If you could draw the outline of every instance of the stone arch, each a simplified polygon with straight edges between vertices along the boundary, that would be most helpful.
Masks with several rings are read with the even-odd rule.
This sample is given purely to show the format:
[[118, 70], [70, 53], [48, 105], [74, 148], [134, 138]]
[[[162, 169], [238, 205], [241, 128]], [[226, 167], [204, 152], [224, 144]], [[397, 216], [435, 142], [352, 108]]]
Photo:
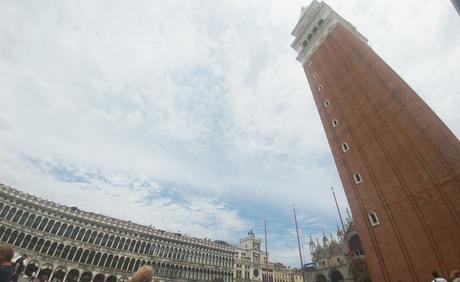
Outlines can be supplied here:
[[60, 243], [57, 247], [57, 248], [54, 254], [55, 257], [60, 257], [62, 253], [64, 248], [64, 244]]
[[134, 249], [134, 245], [135, 247], [136, 241], [134, 240], [132, 240], [129, 246], [129, 251], [133, 251]]
[[89, 239], [91, 234], [91, 230], [89, 229], [88, 228], [84, 234], [84, 236], [82, 240], [84, 242], [88, 242]]
[[126, 239], [122, 237], [120, 240], [120, 243], [118, 244], [117, 249], [121, 250], [121, 248], [122, 250], [125, 243], [125, 241]]
[[330, 281], [333, 282], [338, 282], [343, 281], [344, 278], [341, 272], [335, 269], [334, 269], [329, 272]]
[[81, 241], [82, 241], [82, 239], [84, 235], [84, 234], [86, 231], [86, 229], [82, 228], [81, 228], [78, 233], [78, 234], [76, 238], [76, 240]]
[[44, 232], [50, 233], [51, 229], [55, 222], [54, 220], [49, 220], [44, 230]]
[[106, 246], [110, 248], [113, 248], [113, 245], [112, 247], [114, 240], [114, 235], [110, 235], [108, 241], [107, 245]]
[[32, 237], [32, 238], [28, 246], [27, 245], [27, 249], [32, 250], [33, 250], [36, 244], [37, 244], [38, 238], [36, 237]]
[[140, 248], [139, 252], [143, 254], [147, 253], [146, 252], [146, 242], [142, 242]]
[[128, 270], [128, 268], [130, 261], [129, 257], [127, 257], [124, 261], [124, 262], [121, 269], [124, 270]]
[[16, 208], [14, 207], [12, 208], [11, 208], [5, 218], [8, 220], [11, 220], [15, 214], [16, 212]]
[[92, 262], [94, 259], [95, 255], [95, 251], [91, 251], [91, 253], [90, 251], [86, 261], [86, 264], [92, 264]]
[[105, 253], [103, 253], [100, 260], [98, 264], [98, 266], [102, 266], [100, 267], [104, 266], [107, 259], [107, 254]]
[[79, 261], [81, 262], [79, 263], [86, 263], [87, 257], [88, 259], [89, 252], [88, 250], [84, 250], [81, 257]]
[[111, 275], [107, 277], [106, 282], [117, 282], [117, 277], [115, 275]]
[[118, 246], [120, 242], [120, 238], [119, 236], [115, 236], [113, 244], [113, 248], [118, 249]]
[[[100, 245], [102, 240], [103, 234], [102, 232], [99, 232], [96, 238], [95, 243], [96, 245]], [[104, 278], [105, 280], [105, 277]]]
[[95, 242], [97, 235], [97, 231], [93, 231], [90, 236], [88, 243], [93, 244]]
[[45, 242], [45, 241], [42, 237], [41, 240], [40, 238], [35, 246], [34, 251], [35, 252], [39, 252], [43, 246]]
[[65, 282], [74, 282], [78, 281], [78, 279], [80, 275], [80, 274], [79, 270], [75, 269], [73, 269], [69, 271]]
[[55, 223], [52, 228], [51, 231], [52, 234], [57, 234], [58, 231], [61, 226], [61, 223], [59, 222], [55, 222]]
[[37, 260], [31, 260], [31, 261], [27, 263], [27, 265], [25, 269], [25, 274], [30, 277], [33, 272], [37, 272], [40, 266], [40, 262]]
[[93, 281], [94, 282], [104, 282], [105, 280], [105, 275], [101, 273], [100, 273], [96, 275], [95, 274]]
[[8, 220], [14, 221], [13, 218], [16, 217], [17, 212], [16, 208], [12, 208], [6, 217], [7, 221]]
[[103, 238], [102, 239], [101, 246], [106, 246], [109, 236], [108, 234], [104, 234]]
[[45, 217], [40, 223], [39, 227], [38, 225], [38, 230], [43, 231], [47, 225], [48, 221], [48, 218]]
[[[51, 241], [47, 240], [47, 242], [46, 240], [41, 250], [41, 253], [46, 254], [48, 250], [51, 245]], [[26, 237], [29, 236], [28, 234]]]
[[19, 233], [17, 230], [14, 230], [11, 234], [11, 235], [8, 241], [9, 244], [13, 244], [17, 238]]
[[128, 271], [132, 271], [130, 272], [134, 271], [134, 269], [135, 259], [133, 258], [131, 258], [128, 268]]
[[[49, 254], [51, 257], [56, 250], [58, 244], [55, 242], [53, 242], [50, 247], [47, 253], [48, 256]], [[35, 237], [31, 240], [33, 241], [33, 240]], [[32, 245], [32, 242], [31, 243]]]
[[322, 274], [321, 273], [317, 275], [315, 281], [318, 282], [326, 282], [328, 281], [326, 277]]
[[71, 235], [70, 236], [71, 239], [76, 239], [78, 235], [80, 229], [77, 225], [72, 231]]
[[109, 254], [105, 264], [105, 267], [108, 267], [106, 268], [110, 267], [111, 264], [113, 259], [113, 255], [111, 254]]
[[53, 279], [55, 278], [60, 281], [63, 281], [66, 273], [66, 268], [62, 266], [60, 266], [56, 268], [53, 274]]
[[92, 265], [97, 266], [100, 262], [101, 257], [101, 253], [99, 252], [98, 251], [95, 255], [94, 260], [92, 263]]
[[16, 246], [20, 246], [23, 240], [24, 240], [25, 234], [26, 233], [23, 232], [19, 233], [18, 238], [15, 243]]
[[83, 252], [83, 249], [82, 248], [78, 248], [75, 255], [73, 259], [73, 261], [78, 262], [79, 262]]
[[129, 279], [127, 277], [123, 276], [119, 278], [119, 282], [127, 282]]
[[66, 230], [63, 235], [64, 237], [69, 238], [70, 238], [71, 235], [73, 230], [73, 226], [72, 225], [68, 225], [67, 229]]
[[140, 266], [140, 264], [141, 262], [139, 258], [137, 261], [136, 259], [136, 263], [134, 269], [137, 270]]
[[18, 223], [19, 220], [23, 213], [23, 211], [22, 210], [18, 210], [15, 214], [12, 220], [13, 222]]
[[65, 231], [66, 231], [67, 227], [67, 224], [65, 223], [61, 225], [57, 233], [58, 236], [63, 236]]
[[6, 205], [8, 206], [5, 206], [2, 210], [0, 214], [0, 217], [4, 218], [6, 216], [10, 209], [10, 206]]
[[116, 257], [115, 255], [111, 264], [110, 268], [115, 269], [119, 259], [119, 258], [116, 254]]
[[134, 252], [138, 253], [141, 245], [141, 241], [137, 241], [134, 248]]
[[121, 270], [122, 267], [124, 263], [125, 258], [124, 257], [120, 257], [118, 262], [115, 268], [119, 270]]
[[37, 278], [41, 281], [45, 281], [49, 280], [53, 272], [53, 265], [48, 263], [46, 264], [44, 264], [38, 273]]
[[38, 229], [38, 227], [39, 227], [42, 220], [42, 217], [40, 216], [38, 216], [34, 221], [31, 227], [34, 229]]
[[82, 282], [91, 282], [92, 278], [92, 272], [88, 271], [84, 271], [86, 272], [83, 272], [81, 276], [79, 281]]
[[61, 256], [61, 258], [65, 259], [69, 254], [70, 250], [71, 247], [68, 245], [66, 245], [63, 250]]
[[73, 260], [74, 257], [77, 251], [77, 246], [76, 248], [75, 246], [71, 248], [69, 254], [67, 258], [69, 260]]

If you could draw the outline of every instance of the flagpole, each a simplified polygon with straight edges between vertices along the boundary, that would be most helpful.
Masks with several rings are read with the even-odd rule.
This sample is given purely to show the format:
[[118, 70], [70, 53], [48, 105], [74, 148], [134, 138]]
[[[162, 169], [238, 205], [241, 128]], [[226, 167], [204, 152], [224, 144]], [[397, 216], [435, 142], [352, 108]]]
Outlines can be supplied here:
[[338, 213], [342, 227], [344, 233], [345, 231], [345, 229], [342, 217], [338, 204], [335, 193], [333, 187], [331, 187], [331, 189], [335, 203]]
[[302, 269], [303, 267], [303, 261], [301, 249], [300, 239], [299, 235], [297, 219], [296, 216], [295, 206], [293, 203], [293, 210], [295, 222], [297, 238], [298, 246], [299, 253], [301, 266], [300, 268]]
[[268, 251], [267, 231], [267, 221], [265, 216], [264, 220], [264, 224], [265, 238], [265, 246], [266, 258], [265, 262], [266, 268], [266, 281], [270, 281], [269, 276], [268, 262], [269, 258]]

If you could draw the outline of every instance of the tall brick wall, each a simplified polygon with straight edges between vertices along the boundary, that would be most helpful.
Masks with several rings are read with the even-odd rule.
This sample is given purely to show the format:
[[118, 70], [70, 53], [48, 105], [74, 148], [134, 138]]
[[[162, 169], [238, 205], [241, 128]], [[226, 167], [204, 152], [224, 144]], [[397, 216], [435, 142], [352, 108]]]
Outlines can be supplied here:
[[[312, 56], [304, 68], [348, 199], [370, 268], [371, 275], [374, 282], [387, 281], [430, 281], [431, 271], [436, 270], [447, 276], [451, 269], [460, 269], [460, 142], [418, 95], [371, 49], [339, 23]], [[372, 227], [368, 218], [369, 211], [377, 214], [380, 224]], [[360, 173], [363, 182], [355, 185], [353, 173]], [[349, 151], [343, 152], [340, 147], [345, 141], [349, 146]], [[337, 127], [332, 126], [332, 119], [338, 119]], [[448, 80], [438, 83], [454, 83]], [[329, 106], [325, 106], [325, 100], [329, 100]], [[319, 91], [320, 84], [324, 88]]]

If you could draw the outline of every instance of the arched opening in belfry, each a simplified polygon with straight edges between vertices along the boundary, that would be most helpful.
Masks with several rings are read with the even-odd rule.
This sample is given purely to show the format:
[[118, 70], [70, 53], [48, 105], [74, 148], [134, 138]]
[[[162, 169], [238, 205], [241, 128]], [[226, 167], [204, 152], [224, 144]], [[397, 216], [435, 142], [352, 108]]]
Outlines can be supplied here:
[[78, 279], [79, 275], [79, 271], [75, 269], [71, 269], [73, 270], [70, 270], [67, 276], [66, 281], [67, 282], [76, 282]]
[[332, 270], [330, 273], [330, 281], [333, 282], [339, 282], [344, 281], [344, 278], [342, 274], [337, 270]]
[[328, 281], [326, 277], [322, 274], [318, 274], [315, 281], [318, 282], [326, 282]]
[[359, 237], [357, 234], [355, 234], [350, 238], [349, 243], [349, 245], [351, 249], [353, 256], [362, 255], [364, 255]]

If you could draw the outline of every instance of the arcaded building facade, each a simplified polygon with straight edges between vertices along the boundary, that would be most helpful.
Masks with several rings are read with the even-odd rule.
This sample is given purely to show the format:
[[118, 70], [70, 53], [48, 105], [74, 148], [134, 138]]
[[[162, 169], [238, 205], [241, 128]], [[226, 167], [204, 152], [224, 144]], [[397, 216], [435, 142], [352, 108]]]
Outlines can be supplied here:
[[112, 282], [127, 281], [134, 271], [143, 265], [150, 265], [154, 267], [156, 281], [233, 281], [233, 265], [236, 254], [234, 248], [224, 242], [199, 239], [168, 232], [137, 224], [57, 204], [22, 192], [0, 184], [0, 243], [12, 245], [16, 252], [28, 254], [29, 258], [25, 274], [36, 272], [47, 277], [50, 281], [54, 279], [67, 282], [81, 281]]
[[[328, 139], [369, 265], [372, 281], [430, 281], [432, 271], [436, 270], [446, 277], [451, 270], [460, 268], [460, 142], [423, 100], [368, 46], [367, 41], [358, 31], [323, 2], [313, 1], [309, 6], [303, 9], [299, 20], [292, 33], [295, 38], [292, 46], [298, 54], [297, 59], [302, 65], [305, 72]], [[439, 83], [456, 83], [447, 79]]]

